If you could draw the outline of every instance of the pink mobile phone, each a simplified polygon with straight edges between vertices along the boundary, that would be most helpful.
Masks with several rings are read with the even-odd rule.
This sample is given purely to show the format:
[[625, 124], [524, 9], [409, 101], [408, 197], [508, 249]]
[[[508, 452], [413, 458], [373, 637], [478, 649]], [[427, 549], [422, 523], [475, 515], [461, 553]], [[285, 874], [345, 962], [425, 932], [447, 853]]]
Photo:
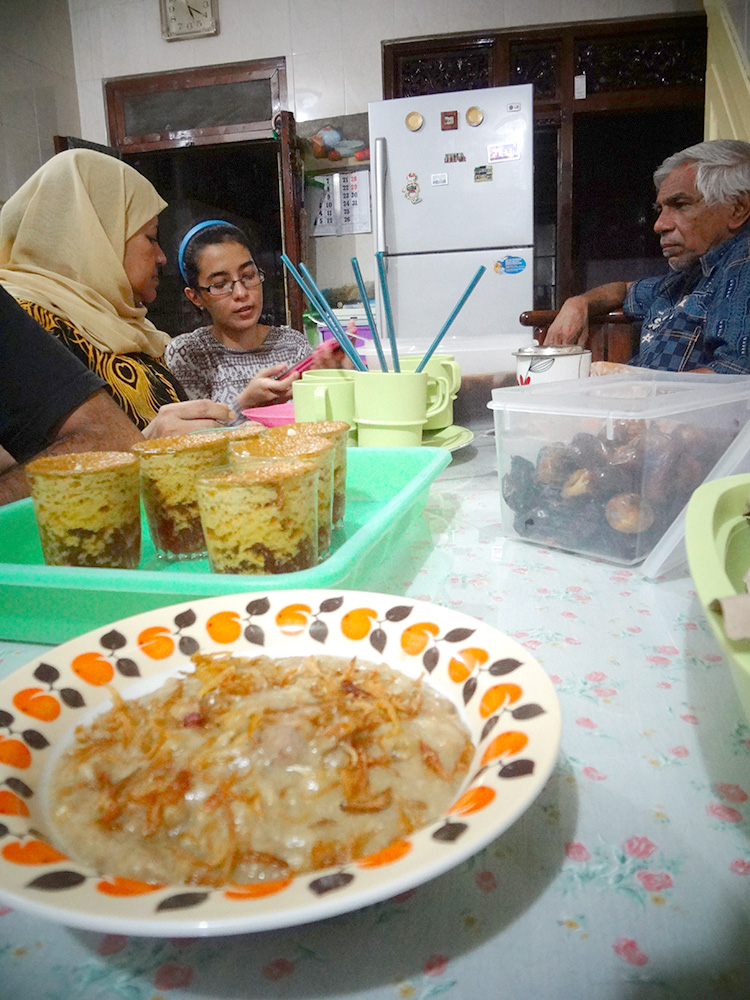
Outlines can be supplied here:
[[294, 372], [303, 372], [311, 367], [320, 352], [323, 345], [319, 345], [313, 352], [313, 353], [293, 366], [285, 370], [274, 378], [278, 380], [285, 378], [290, 374]]

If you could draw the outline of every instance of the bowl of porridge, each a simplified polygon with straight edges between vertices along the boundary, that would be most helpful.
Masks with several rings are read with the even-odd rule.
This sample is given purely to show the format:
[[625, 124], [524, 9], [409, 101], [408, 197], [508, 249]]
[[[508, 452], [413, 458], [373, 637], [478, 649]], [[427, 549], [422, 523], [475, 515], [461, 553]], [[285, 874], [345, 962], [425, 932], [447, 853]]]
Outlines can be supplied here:
[[0, 683], [0, 901], [73, 926], [117, 933], [156, 936], [225, 935], [295, 925], [359, 908], [401, 893], [448, 870], [501, 834], [533, 803], [555, 765], [560, 739], [560, 709], [550, 680], [528, 651], [500, 631], [457, 611], [394, 595], [340, 590], [297, 590], [222, 596], [154, 610], [102, 627], [45, 653]]

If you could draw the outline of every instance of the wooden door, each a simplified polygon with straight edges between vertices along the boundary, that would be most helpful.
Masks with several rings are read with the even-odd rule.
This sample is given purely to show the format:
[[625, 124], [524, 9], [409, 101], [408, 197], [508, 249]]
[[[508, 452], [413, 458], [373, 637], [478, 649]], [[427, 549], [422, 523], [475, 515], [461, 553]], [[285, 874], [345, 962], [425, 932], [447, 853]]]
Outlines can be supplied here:
[[[301, 260], [302, 251], [303, 189], [304, 182], [303, 177], [302, 158], [296, 136], [295, 119], [290, 111], [280, 111], [276, 122], [279, 141], [279, 173], [282, 215], [282, 248], [296, 266]], [[304, 299], [301, 290], [285, 269], [285, 279], [288, 322], [295, 330], [304, 331], [303, 320]]]
[[[126, 154], [240, 143], [250, 154], [269, 141], [277, 145], [276, 161], [280, 206], [281, 231], [277, 249], [286, 252], [295, 264], [299, 262], [302, 244], [301, 224], [303, 203], [302, 157], [297, 148], [295, 124], [292, 113], [286, 110], [287, 90], [285, 57], [278, 57], [202, 67], [109, 80], [105, 85], [110, 140]], [[302, 331], [303, 301], [297, 285], [287, 281], [278, 256], [274, 268], [285, 291], [286, 313], [283, 321]]]
[[[284, 252], [297, 264], [302, 251], [303, 170], [293, 114], [285, 109], [287, 94], [285, 59], [281, 57], [109, 80], [105, 86], [111, 148], [70, 137], [55, 137], [55, 150], [81, 145], [111, 153], [140, 169], [167, 199], [182, 199], [182, 178], [191, 173], [190, 160], [199, 161], [206, 178], [203, 188], [192, 186], [193, 222], [212, 216], [206, 213], [211, 205], [219, 206], [220, 214], [244, 228], [257, 229], [257, 243], [267, 277], [263, 296], [269, 300], [269, 320], [303, 330], [303, 298], [296, 283], [288, 281], [279, 256]], [[179, 232], [188, 228], [191, 221], [187, 205], [185, 212], [165, 210], [159, 227], [165, 229], [165, 251], [170, 258], [153, 319], [170, 333], [182, 332], [195, 317], [185, 305], [175, 264]], [[233, 205], [228, 195], [233, 184], [227, 184], [225, 192], [212, 190], [213, 174], [234, 180], [237, 175], [263, 190], [266, 203], [259, 206], [257, 221], [250, 212], [240, 189]], [[234, 172], [211, 170], [211, 166], [230, 159], [235, 166]], [[273, 218], [278, 213], [278, 228]]]

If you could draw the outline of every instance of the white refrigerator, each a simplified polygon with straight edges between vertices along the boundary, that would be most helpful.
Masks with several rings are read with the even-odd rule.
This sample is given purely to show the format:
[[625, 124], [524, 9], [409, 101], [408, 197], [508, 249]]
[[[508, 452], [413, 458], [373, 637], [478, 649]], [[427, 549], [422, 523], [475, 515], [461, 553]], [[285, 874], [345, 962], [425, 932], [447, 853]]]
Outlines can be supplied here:
[[[533, 97], [531, 84], [380, 101], [368, 105], [375, 251], [383, 251], [397, 344], [399, 354], [424, 353], [443, 326], [480, 265], [487, 269], [437, 349], [455, 355], [465, 375], [516, 369], [512, 351], [532, 341], [530, 331], [519, 324], [519, 314], [533, 307]], [[380, 287], [376, 277], [376, 318], [382, 342], [387, 345], [387, 327]]]

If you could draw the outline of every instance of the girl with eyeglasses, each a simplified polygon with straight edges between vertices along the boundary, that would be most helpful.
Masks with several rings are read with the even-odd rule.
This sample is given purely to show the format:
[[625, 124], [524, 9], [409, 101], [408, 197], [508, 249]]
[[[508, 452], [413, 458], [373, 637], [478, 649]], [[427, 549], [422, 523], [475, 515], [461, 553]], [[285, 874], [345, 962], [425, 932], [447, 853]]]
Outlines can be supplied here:
[[[210, 317], [210, 323], [173, 339], [165, 354], [167, 364], [192, 398], [206, 397], [230, 405], [238, 414], [244, 409], [286, 402], [291, 398], [291, 387], [298, 374], [292, 373], [279, 379], [280, 374], [312, 354], [305, 334], [288, 327], [268, 326], [260, 322], [263, 306], [262, 284], [265, 276], [255, 264], [247, 235], [237, 227], [221, 220], [211, 220], [194, 226], [181, 241], [178, 260], [187, 298]], [[340, 367], [341, 352], [334, 341], [312, 367]]]

